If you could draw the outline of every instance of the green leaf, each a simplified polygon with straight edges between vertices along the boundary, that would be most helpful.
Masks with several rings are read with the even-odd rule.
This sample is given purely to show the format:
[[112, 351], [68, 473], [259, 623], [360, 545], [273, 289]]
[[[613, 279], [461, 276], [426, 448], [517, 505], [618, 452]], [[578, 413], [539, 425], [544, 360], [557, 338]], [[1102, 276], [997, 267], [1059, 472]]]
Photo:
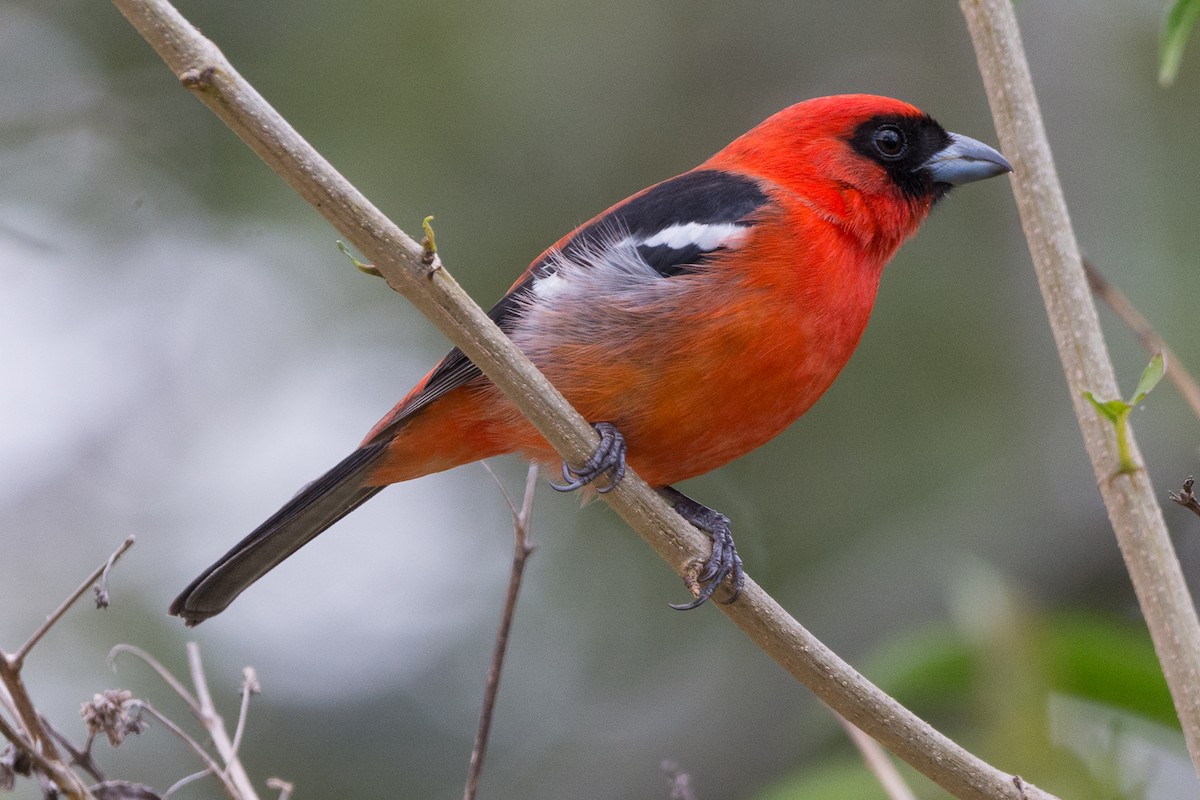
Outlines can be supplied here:
[[1144, 627], [1126, 623], [1122, 620], [1090, 613], [1066, 612], [1047, 617], [1039, 629], [1038, 649], [1044, 655], [1045, 681], [1052, 690], [1121, 708], [1176, 728], [1179, 724], [1169, 692], [1150, 639]]
[[[1142, 374], [1132, 399], [1128, 405], [1137, 406], [1161, 380], [1165, 373], [1165, 360], [1162, 353], [1157, 353], [1152, 359]], [[1200, 7], [1200, 2], [1197, 2], [1198, 7]]]
[[1200, 0], [1176, 0], [1165, 18], [1160, 38], [1160, 55], [1159, 84], [1165, 87], [1169, 86], [1174, 82], [1178, 74], [1185, 46], [1193, 28], [1200, 17]]
[[1123, 415], [1130, 409], [1130, 405], [1119, 399], [1102, 402], [1098, 400], [1090, 391], [1084, 391], [1083, 395], [1093, 406], [1100, 414], [1114, 424], [1118, 423]]

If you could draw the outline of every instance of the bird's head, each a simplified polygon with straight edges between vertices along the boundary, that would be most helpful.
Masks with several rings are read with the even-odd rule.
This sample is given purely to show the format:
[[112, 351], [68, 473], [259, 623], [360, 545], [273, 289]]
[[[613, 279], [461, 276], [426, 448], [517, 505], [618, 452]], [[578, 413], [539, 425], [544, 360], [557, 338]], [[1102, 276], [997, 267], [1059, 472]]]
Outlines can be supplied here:
[[1010, 172], [1013, 168], [997, 150], [965, 135], [948, 132], [930, 116], [912, 105], [891, 98], [869, 95], [840, 95], [807, 100], [776, 113], [717, 153], [708, 164], [751, 173], [798, 194], [827, 214], [855, 219], [867, 212], [904, 237], [913, 233], [934, 203], [955, 186]]

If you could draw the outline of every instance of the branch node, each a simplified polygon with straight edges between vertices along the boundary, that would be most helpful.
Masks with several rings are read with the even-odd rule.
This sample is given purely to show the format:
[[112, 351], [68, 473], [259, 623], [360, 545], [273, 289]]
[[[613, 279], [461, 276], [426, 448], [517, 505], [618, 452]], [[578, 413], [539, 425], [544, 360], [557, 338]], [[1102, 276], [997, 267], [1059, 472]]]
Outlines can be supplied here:
[[180, 83], [186, 88], [192, 91], [199, 92], [204, 92], [211, 88], [213, 84], [213, 78], [216, 72], [216, 67], [211, 65], [201, 68], [191, 68], [185, 71], [178, 76]]
[[704, 562], [700, 560], [690, 560], [684, 571], [683, 580], [688, 591], [695, 597], [699, 597], [702, 590], [699, 579], [701, 571], [704, 567]]
[[1196, 514], [1200, 516], [1200, 503], [1194, 491], [1194, 487], [1195, 481], [1194, 476], [1189, 475], [1183, 482], [1181, 489], [1178, 493], [1174, 492], [1169, 492], [1169, 498], [1176, 503], [1192, 511]]

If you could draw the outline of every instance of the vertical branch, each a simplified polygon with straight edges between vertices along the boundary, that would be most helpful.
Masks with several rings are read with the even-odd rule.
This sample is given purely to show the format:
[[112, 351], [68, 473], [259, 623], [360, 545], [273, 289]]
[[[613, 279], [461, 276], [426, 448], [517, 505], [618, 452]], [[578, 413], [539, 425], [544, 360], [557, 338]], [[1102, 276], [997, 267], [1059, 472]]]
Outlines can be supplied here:
[[469, 765], [468, 775], [464, 791], [464, 800], [474, 800], [476, 795], [488, 744], [493, 712], [498, 694], [500, 678], [526, 561], [534, 549], [529, 540], [529, 530], [538, 471], [536, 465], [529, 465], [524, 497], [521, 508], [517, 509], [505, 492], [505, 498], [512, 512], [515, 542], [509, 583], [491, 662], [488, 669], [480, 717]]
[[[1099, 417], [1080, 394], [1083, 389], [1108, 398], [1118, 396], [1116, 381], [1081, 262], [1080, 254], [1050, 150], [1011, 0], [959, 0], [971, 34], [1002, 148], [1014, 166], [1013, 189], [1075, 410], [1096, 479], [1169, 686], [1193, 762], [1200, 766], [1200, 625], [1146, 470], [1114, 475], [1119, 459], [1111, 426]], [[1139, 464], [1141, 459], [1131, 435], [1129, 453]]]
[[215, 774], [217, 778], [234, 786], [242, 800], [258, 800], [258, 796], [250, 779], [240, 761], [219, 714], [214, 705], [203, 668], [198, 645], [194, 642], [187, 642], [188, 663], [200, 710], [199, 718], [211, 737], [214, 746], [224, 763], [224, 769]]

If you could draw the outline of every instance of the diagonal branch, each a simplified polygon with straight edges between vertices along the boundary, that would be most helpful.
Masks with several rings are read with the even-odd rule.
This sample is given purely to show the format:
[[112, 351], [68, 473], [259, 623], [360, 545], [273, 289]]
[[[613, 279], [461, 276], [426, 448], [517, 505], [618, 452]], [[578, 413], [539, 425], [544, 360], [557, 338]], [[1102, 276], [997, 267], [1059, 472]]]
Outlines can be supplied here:
[[102, 593], [107, 597], [107, 576], [112, 567], [135, 542], [135, 537], [129, 536], [110, 556], [106, 562], [95, 569], [60, 605], [57, 609], [48, 616], [16, 653], [12, 655], [10, 660], [19, 671], [29, 652], [78, 599], [92, 586], [102, 580]]
[[[960, 0], [974, 44], [1002, 148], [1014, 166], [1013, 189], [1077, 417], [1096, 479], [1175, 704], [1193, 762], [1200, 767], [1200, 625], [1147, 471], [1115, 475], [1118, 458], [1112, 427], [1095, 413], [1082, 394], [1083, 389], [1104, 397], [1119, 396], [1114, 371], [1099, 324], [1047, 138], [1011, 0]], [[1129, 455], [1140, 464], [1140, 455], [1130, 433]]]
[[[390, 283], [445, 333], [524, 414], [570, 464], [579, 465], [595, 450], [597, 435], [449, 275], [435, 255], [431, 256], [383, 215], [306, 143], [233, 68], [214, 44], [201, 35], [165, 0], [112, 0], [185, 85], [253, 149], [274, 170], [348, 239]], [[1018, 798], [1011, 776], [993, 768], [959, 747], [861, 676], [788, 615], [756, 582], [748, 579], [738, 602], [718, 607], [763, 650], [835, 710], [947, 790], [961, 798]], [[711, 548], [707, 538], [680, 518], [645, 482], [631, 472], [604, 499], [681, 576]], [[1026, 800], [1042, 800], [1051, 796], [1024, 783]]]
[[50, 757], [32, 743], [19, 731], [14, 728], [0, 714], [0, 736], [9, 741], [18, 751], [27, 755], [34, 766], [45, 776], [53, 779], [62, 793], [68, 798], [86, 800], [94, 800], [93, 796], [74, 772], [68, 769], [56, 756]]

